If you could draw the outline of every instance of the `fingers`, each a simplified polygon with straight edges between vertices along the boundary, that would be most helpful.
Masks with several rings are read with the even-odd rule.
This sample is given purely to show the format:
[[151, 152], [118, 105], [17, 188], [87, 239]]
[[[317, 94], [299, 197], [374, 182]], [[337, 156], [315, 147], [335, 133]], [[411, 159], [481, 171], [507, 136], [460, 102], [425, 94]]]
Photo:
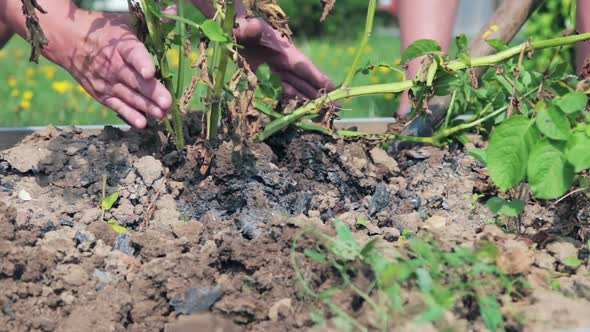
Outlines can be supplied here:
[[128, 105], [134, 108], [138, 111], [149, 114], [158, 119], [162, 119], [165, 115], [165, 112], [152, 102], [152, 101], [123, 84], [115, 84], [112, 88], [111, 94], [117, 98], [124, 101]]
[[299, 92], [302, 93], [305, 99], [315, 99], [320, 96], [322, 92], [325, 92], [325, 89], [312, 86], [308, 80], [302, 79], [298, 76], [290, 72], [280, 72], [280, 71], [276, 73], [282, 78], [283, 82], [286, 82], [294, 88]]
[[283, 92], [289, 96], [295, 97], [304, 100], [308, 100], [311, 98], [306, 97], [305, 93], [302, 92], [289, 83], [283, 80], [282, 84]]
[[154, 78], [155, 72], [156, 69], [151, 56], [147, 50], [144, 45], [138, 41], [127, 43], [134, 45], [129, 48], [123, 48], [119, 51], [120, 55], [124, 61], [139, 73], [143, 79], [148, 80]]
[[146, 79], [139, 75], [135, 70], [128, 66], [122, 66], [118, 74], [119, 79], [130, 88], [134, 90], [147, 98], [157, 105], [161, 110], [168, 110], [172, 104], [172, 97], [164, 85], [155, 78]]
[[147, 125], [147, 121], [145, 117], [139, 112], [131, 107], [119, 98], [113, 97], [109, 97], [103, 101], [103, 104], [116, 112], [128, 123], [132, 126], [136, 128], [143, 128]]

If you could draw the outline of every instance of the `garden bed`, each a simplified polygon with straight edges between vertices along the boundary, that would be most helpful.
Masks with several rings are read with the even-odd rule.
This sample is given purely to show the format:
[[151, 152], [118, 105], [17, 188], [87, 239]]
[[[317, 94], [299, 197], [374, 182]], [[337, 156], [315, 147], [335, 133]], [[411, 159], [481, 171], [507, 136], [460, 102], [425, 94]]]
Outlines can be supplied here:
[[[507, 274], [523, 276], [531, 287], [521, 295], [501, 301], [508, 329], [533, 331], [590, 326], [590, 284], [586, 263], [572, 267], [567, 261], [571, 256], [587, 262], [588, 249], [580, 240], [587, 238], [588, 202], [583, 194], [573, 195], [558, 204], [530, 202], [519, 220], [505, 219], [506, 225], [498, 226], [499, 222], [480, 201], [495, 193], [482, 164], [462, 152], [423, 147], [397, 153], [392, 158], [377, 146], [359, 142], [344, 142], [317, 135], [285, 135], [239, 150], [226, 141], [215, 152], [208, 175], [201, 175], [195, 148], [189, 147], [185, 156], [172, 152], [164, 135], [155, 131], [124, 131], [110, 126], [101, 131], [48, 128], [30, 135], [13, 148], [0, 153], [0, 331], [183, 331], [220, 329], [224, 331], [286, 331], [313, 328], [312, 314], [323, 306], [303, 296], [291, 255], [301, 258], [303, 248], [313, 249], [318, 245], [310, 237], [293, 249], [293, 240], [309, 226], [331, 235], [336, 218], [351, 228], [359, 244], [376, 238], [385, 246], [398, 247], [413, 236], [435, 238], [444, 250], [474, 246], [485, 239], [500, 248], [497, 263]], [[459, 330], [484, 330], [482, 317], [463, 304], [464, 311], [448, 311], [443, 320], [419, 326], [405, 316], [391, 324], [401, 330], [433, 330], [449, 327]], [[303, 259], [297, 268], [318, 289], [337, 282], [331, 268]], [[344, 291], [335, 301], [366, 325], [371, 326], [368, 307]], [[103, 175], [107, 175], [107, 193], [120, 192], [121, 199], [102, 219], [100, 207]], [[411, 306], [419, 295], [408, 288], [404, 304]], [[116, 220], [127, 231], [116, 230], [102, 220]], [[328, 315], [326, 328], [338, 330]], [[519, 229], [520, 236], [502, 231]]]

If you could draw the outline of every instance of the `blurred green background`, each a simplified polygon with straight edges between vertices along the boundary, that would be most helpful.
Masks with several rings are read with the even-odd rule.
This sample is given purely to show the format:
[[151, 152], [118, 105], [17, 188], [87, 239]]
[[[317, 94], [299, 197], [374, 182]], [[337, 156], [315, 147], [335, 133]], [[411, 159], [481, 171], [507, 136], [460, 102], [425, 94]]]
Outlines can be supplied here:
[[[30, 47], [21, 39], [15, 36], [4, 49], [0, 50], [0, 77], [4, 78], [0, 88], [3, 114], [0, 121], [0, 127], [44, 125], [50, 124], [61, 125], [117, 124], [123, 123], [113, 113], [96, 102], [61, 68], [45, 60], [36, 65], [27, 62]], [[312, 60], [338, 84], [342, 81], [351, 63], [357, 47], [357, 41], [364, 26], [367, 0], [338, 0], [334, 11], [325, 23], [320, 23], [321, 8], [319, 0], [279, 0], [284, 10], [291, 18], [291, 26], [296, 35], [295, 42]], [[389, 13], [381, 12], [377, 17], [375, 31], [362, 63], [383, 63], [398, 65], [400, 61], [400, 40], [396, 25], [396, 18]], [[535, 15], [523, 37], [532, 35], [536, 38], [556, 37], [564, 29], [566, 13], [562, 1], [548, 0], [540, 13]], [[342, 117], [383, 117], [392, 116], [396, 110], [398, 101], [393, 95], [347, 99], [343, 104], [344, 110], [340, 113]], [[356, 78], [355, 84], [390, 82], [401, 80], [401, 75], [386, 68], [381, 68]], [[177, 57], [179, 52], [171, 52], [170, 57]], [[574, 53], [570, 49], [564, 56], [570, 56]], [[194, 11], [193, 16], [199, 15]]]

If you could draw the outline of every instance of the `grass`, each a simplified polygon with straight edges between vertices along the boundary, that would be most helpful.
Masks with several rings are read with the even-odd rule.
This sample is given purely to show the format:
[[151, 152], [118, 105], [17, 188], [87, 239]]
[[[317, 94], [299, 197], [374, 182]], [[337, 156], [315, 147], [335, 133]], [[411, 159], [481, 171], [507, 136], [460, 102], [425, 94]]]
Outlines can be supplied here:
[[[4, 101], [2, 105], [3, 113], [0, 127], [10, 127], [46, 125], [64, 125], [121, 124], [123, 122], [114, 113], [93, 100], [75, 80], [63, 69], [45, 60], [40, 61], [39, 65], [28, 63], [29, 46], [22, 39], [14, 38], [0, 53], [0, 77], [4, 77], [4, 84], [0, 85], [0, 99]], [[353, 59], [356, 40], [306, 40], [297, 42], [302, 50], [325, 72], [338, 84], [343, 81], [347, 70]], [[393, 95], [376, 97], [365, 97], [343, 102], [344, 110], [340, 113], [343, 118], [362, 117], [391, 116], [398, 107]], [[376, 35], [372, 39], [363, 63], [386, 63], [392, 65], [398, 63], [400, 58], [399, 38], [380, 35]], [[361, 75], [356, 78], [354, 84], [375, 83], [400, 80], [400, 75], [385, 68], [372, 71], [369, 75]]]

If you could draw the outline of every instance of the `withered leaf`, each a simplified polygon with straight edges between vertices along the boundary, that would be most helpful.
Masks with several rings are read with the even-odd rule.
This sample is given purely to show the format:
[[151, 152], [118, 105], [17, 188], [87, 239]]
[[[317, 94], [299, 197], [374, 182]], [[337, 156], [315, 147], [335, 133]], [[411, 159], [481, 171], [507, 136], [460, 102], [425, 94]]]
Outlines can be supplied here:
[[321, 22], [325, 21], [325, 20], [335, 6], [336, 0], [321, 0], [321, 3], [323, 7], [323, 11], [322, 15], [320, 19]]
[[261, 17], [270, 25], [291, 41], [292, 32], [288, 24], [288, 18], [286, 14], [276, 2], [276, 0], [243, 0], [247, 10], [247, 16], [252, 17]]

